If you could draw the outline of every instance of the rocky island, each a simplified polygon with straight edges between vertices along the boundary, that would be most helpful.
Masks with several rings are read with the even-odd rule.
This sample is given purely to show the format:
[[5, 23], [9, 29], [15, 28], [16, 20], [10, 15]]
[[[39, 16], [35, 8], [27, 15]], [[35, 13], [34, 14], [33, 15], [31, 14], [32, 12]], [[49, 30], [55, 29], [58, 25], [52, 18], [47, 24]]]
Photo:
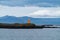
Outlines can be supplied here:
[[[37, 29], [47, 28], [58, 28], [60, 27], [55, 27], [52, 25], [39, 25], [39, 26], [32, 23], [31, 22], [29, 18], [28, 21], [28, 22], [23, 24], [17, 23], [10, 24], [4, 23], [0, 23], [0, 28], [4, 28], [13, 29], [36, 29], [39, 28]], [[51, 26], [52, 26], [53, 27], [51, 27]]]

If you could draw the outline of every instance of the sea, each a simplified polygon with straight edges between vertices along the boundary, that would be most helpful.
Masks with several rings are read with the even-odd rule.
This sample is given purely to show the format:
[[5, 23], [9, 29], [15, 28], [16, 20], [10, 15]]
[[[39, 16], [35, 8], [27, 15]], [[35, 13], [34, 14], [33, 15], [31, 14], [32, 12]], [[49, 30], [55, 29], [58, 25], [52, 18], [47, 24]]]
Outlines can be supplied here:
[[60, 40], [60, 28], [44, 28], [42, 29], [0, 29], [0, 40]]

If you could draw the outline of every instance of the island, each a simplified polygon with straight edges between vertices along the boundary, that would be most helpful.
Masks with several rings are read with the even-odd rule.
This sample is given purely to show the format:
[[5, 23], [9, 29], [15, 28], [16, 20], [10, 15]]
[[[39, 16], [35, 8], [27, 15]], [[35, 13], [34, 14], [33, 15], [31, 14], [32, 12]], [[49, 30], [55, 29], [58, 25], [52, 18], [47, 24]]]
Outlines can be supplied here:
[[27, 22], [27, 23], [22, 24], [18, 23], [9, 24], [7, 23], [0, 23], [0, 28], [4, 28], [13, 29], [38, 29], [49, 28], [60, 28], [60, 27], [56, 27], [52, 25], [37, 25], [33, 23], [32, 24], [29, 18]]

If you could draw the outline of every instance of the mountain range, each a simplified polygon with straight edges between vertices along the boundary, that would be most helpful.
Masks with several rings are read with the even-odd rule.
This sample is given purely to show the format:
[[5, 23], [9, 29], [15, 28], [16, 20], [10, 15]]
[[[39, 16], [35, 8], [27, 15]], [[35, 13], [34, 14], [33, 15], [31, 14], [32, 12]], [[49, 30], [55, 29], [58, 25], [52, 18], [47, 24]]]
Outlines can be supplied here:
[[27, 23], [28, 19], [32, 20], [31, 21], [31, 23], [38, 24], [60, 24], [60, 18], [38, 18], [26, 17], [28, 16], [21, 17], [9, 16], [2, 16], [4, 17], [0, 17], [0, 23]]

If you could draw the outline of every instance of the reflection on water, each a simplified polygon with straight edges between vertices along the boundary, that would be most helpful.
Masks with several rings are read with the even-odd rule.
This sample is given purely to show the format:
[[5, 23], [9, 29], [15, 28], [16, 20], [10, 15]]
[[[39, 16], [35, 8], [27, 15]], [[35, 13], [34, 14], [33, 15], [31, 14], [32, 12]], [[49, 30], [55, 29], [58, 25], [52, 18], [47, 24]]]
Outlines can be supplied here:
[[58, 29], [0, 29], [0, 40], [60, 40], [60, 29], [56, 28]]

